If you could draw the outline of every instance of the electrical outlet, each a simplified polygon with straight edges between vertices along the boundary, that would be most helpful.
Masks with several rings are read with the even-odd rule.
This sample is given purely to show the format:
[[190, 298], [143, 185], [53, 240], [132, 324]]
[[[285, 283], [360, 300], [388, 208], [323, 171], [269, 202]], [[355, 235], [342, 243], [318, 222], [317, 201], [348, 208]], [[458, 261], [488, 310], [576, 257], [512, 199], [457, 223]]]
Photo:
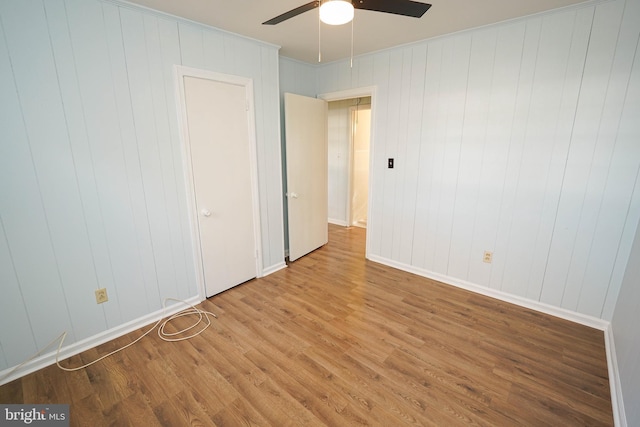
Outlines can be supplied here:
[[493, 253], [489, 251], [484, 251], [483, 258], [483, 262], [488, 263], [492, 263], [492, 259]]
[[108, 298], [106, 288], [100, 288], [95, 291], [96, 304], [100, 304], [108, 301]]

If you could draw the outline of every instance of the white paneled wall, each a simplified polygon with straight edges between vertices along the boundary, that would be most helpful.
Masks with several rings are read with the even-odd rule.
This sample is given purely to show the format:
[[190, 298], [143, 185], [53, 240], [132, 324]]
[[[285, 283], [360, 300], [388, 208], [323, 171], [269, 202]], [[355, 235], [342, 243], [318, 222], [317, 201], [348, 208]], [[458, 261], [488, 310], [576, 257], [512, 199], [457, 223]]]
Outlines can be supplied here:
[[283, 57], [279, 57], [279, 74], [280, 90], [282, 94], [287, 93], [293, 93], [305, 96], [316, 97], [316, 67], [309, 64]]
[[[0, 325], [0, 370], [17, 364], [64, 331], [68, 331], [67, 345], [88, 338], [159, 310], [165, 297], [189, 298], [197, 295], [181, 144], [178, 128], [173, 65], [178, 64], [252, 78], [254, 83], [262, 242], [261, 255], [266, 272], [284, 266], [280, 161], [278, 54], [276, 47], [115, 1], [81, 0], [24, 0], [0, 2], [0, 230]], [[97, 306], [92, 292], [99, 287], [107, 287], [110, 302]]]
[[[640, 193], [637, 188], [640, 165], [640, 111], [638, 51], [640, 8], [640, 0], [618, 0], [557, 11], [392, 49], [357, 58], [352, 69], [346, 61], [317, 67], [318, 94], [376, 85], [373, 115], [373, 159], [368, 244], [370, 257], [412, 270], [498, 291], [516, 297], [607, 320], [611, 318], [640, 214]], [[493, 251], [493, 264], [482, 263], [484, 250]], [[386, 158], [396, 158], [396, 168], [386, 169]]]
[[637, 403], [640, 399], [640, 337], [637, 331], [637, 326], [640, 321], [640, 278], [640, 227], [636, 233], [633, 247], [620, 291], [619, 299], [616, 305], [615, 313], [611, 322], [613, 334], [615, 338], [615, 356], [617, 356], [616, 364], [619, 369], [619, 381], [624, 400], [624, 408], [626, 412], [626, 425], [631, 426], [640, 425], [640, 407]]

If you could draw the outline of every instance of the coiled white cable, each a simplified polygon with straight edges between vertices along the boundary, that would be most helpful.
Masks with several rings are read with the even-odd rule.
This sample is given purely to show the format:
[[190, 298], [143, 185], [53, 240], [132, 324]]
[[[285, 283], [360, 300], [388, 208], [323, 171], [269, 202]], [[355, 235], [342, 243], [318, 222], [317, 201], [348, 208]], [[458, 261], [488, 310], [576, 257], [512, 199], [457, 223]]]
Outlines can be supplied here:
[[[14, 368], [0, 379], [0, 381], [8, 377], [20, 368], [43, 353], [47, 349], [55, 343], [59, 341], [55, 358], [57, 366], [64, 371], [71, 372], [81, 370], [117, 353], [137, 343], [151, 332], [158, 327], [158, 336], [163, 340], [169, 342], [174, 342], [186, 340], [194, 337], [205, 331], [211, 324], [210, 315], [217, 319], [216, 314], [203, 310], [199, 309], [185, 301], [173, 298], [165, 298], [163, 302], [163, 315], [166, 308], [167, 301], [173, 301], [185, 304], [188, 308], [178, 312], [164, 320], [164, 315], [148, 330], [139, 337], [130, 343], [105, 355], [102, 356], [95, 360], [81, 366], [70, 368], [65, 367], [60, 364], [59, 357], [60, 351], [67, 335], [66, 331], [57, 337], [49, 343], [41, 350]], [[166, 326], [172, 321], [177, 318], [190, 315], [197, 315], [198, 319], [195, 323], [183, 329], [170, 333], [165, 331]], [[187, 336], [179, 336], [195, 328], [203, 322], [205, 322], [201, 329]]]

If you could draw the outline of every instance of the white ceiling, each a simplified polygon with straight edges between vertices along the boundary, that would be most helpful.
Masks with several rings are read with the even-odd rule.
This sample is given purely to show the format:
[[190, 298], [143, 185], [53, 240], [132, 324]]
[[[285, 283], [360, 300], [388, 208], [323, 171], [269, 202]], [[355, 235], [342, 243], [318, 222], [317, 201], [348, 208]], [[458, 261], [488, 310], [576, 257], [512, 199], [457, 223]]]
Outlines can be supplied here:
[[[420, 19], [364, 10], [355, 10], [354, 27], [354, 56], [416, 41], [525, 16], [592, 0], [420, 0], [433, 5]], [[316, 9], [297, 16], [274, 26], [262, 25], [262, 22], [309, 2], [309, 0], [128, 0], [137, 4], [280, 46], [280, 55], [313, 64], [318, 62], [319, 45], [318, 13]], [[323, 63], [349, 58], [351, 54], [351, 24], [335, 27], [322, 24], [321, 32], [321, 50]]]

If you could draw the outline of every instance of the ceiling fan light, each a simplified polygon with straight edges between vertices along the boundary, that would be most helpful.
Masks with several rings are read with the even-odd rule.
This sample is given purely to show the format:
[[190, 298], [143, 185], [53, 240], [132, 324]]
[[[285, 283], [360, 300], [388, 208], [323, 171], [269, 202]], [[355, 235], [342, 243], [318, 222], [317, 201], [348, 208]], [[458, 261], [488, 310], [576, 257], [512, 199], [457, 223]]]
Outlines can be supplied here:
[[353, 19], [354, 13], [354, 8], [351, 2], [343, 0], [326, 0], [320, 7], [320, 18], [322, 22], [331, 25], [341, 25], [349, 22]]

